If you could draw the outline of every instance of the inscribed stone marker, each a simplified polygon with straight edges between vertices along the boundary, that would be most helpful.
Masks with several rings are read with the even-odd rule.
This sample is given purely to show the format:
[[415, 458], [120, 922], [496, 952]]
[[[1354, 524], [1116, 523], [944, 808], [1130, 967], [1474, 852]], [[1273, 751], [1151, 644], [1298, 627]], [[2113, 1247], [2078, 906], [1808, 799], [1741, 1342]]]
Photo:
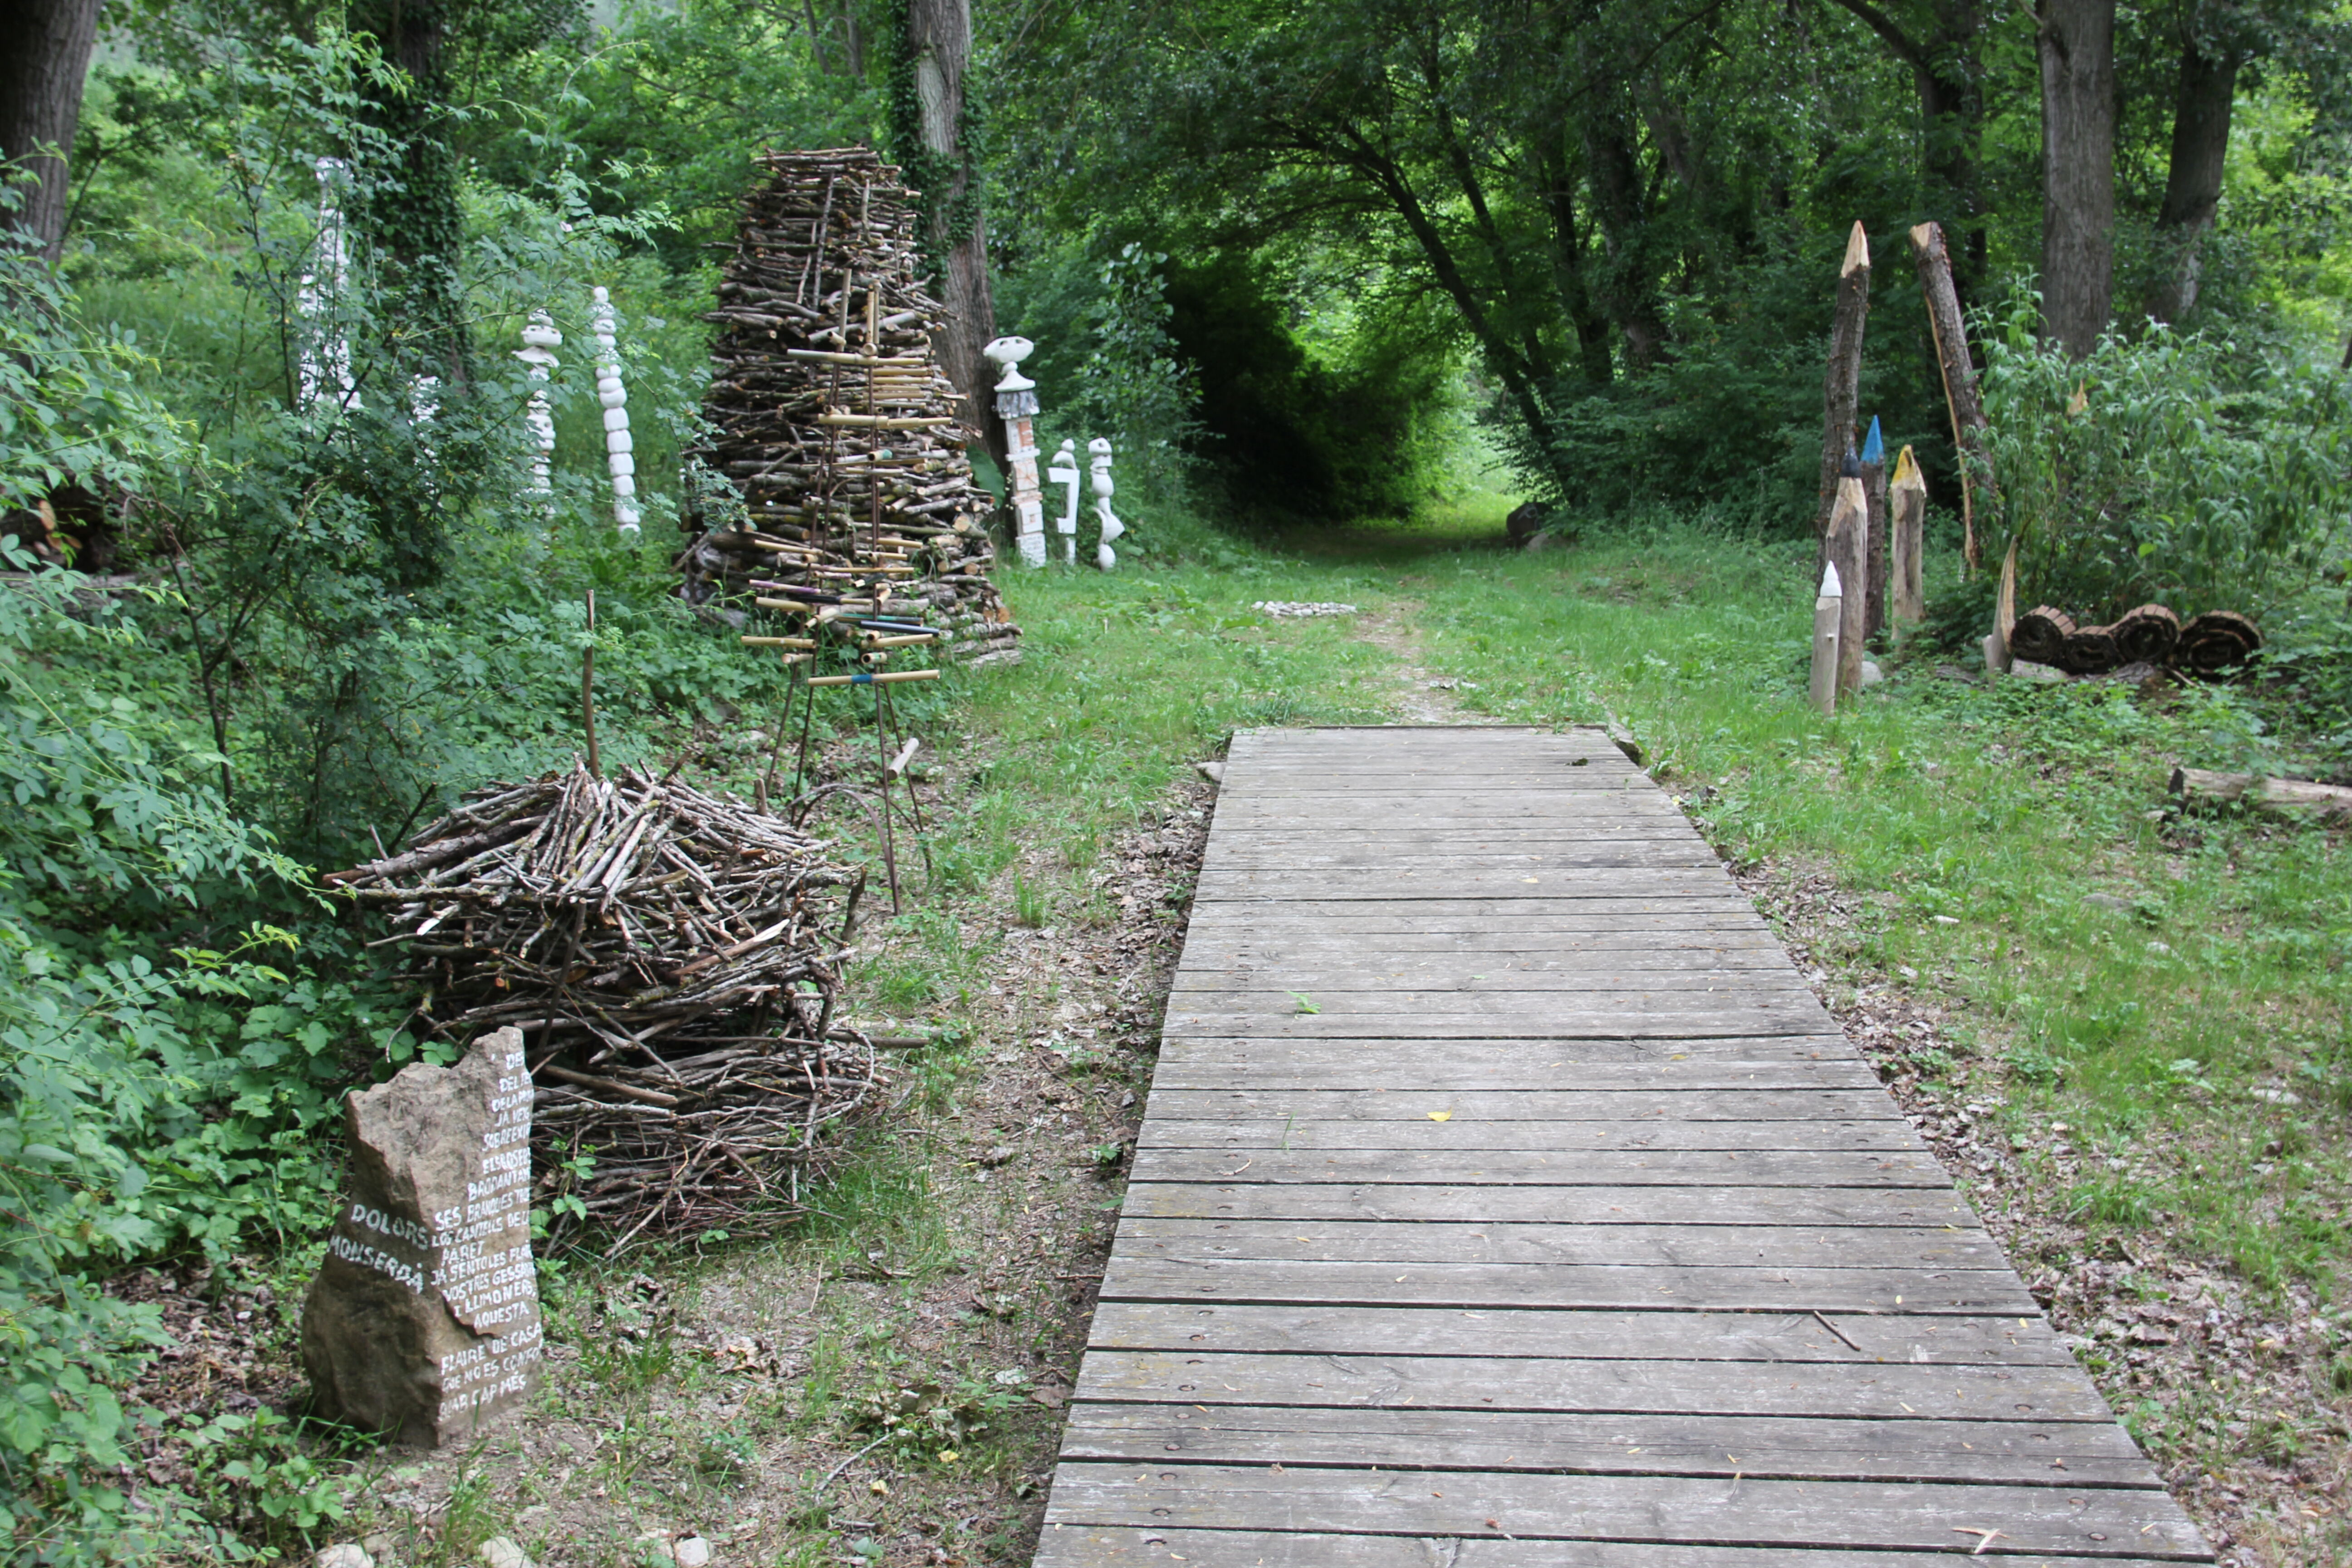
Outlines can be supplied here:
[[519, 1029], [485, 1036], [454, 1068], [412, 1064], [384, 1084], [348, 1097], [345, 1119], [351, 1149], [346, 1196], [338, 1213], [325, 1261], [305, 1300], [302, 1352], [322, 1415], [427, 1447], [469, 1437], [527, 1400], [537, 1385], [542, 1335], [529, 1223], [530, 1139], [533, 1090]]

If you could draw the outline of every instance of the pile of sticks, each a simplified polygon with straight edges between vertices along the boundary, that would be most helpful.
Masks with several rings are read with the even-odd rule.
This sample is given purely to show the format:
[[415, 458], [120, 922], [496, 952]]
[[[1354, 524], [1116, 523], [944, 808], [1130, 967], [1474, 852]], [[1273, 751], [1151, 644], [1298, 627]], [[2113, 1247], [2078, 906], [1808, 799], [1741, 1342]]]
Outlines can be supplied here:
[[690, 540], [677, 560], [688, 603], [712, 603], [740, 626], [756, 584], [780, 582], [828, 591], [870, 612], [919, 616], [950, 636], [942, 653], [966, 661], [1011, 652], [1019, 635], [987, 574], [994, 555], [985, 526], [995, 499], [975, 484], [964, 444], [979, 437], [987, 411], [967, 407], [929, 347], [943, 311], [919, 282], [913, 194], [871, 150], [847, 149], [761, 155], [768, 179], [751, 193], [718, 289], [713, 379], [704, 405], [714, 433], [696, 455], [741, 496], [740, 516], [693, 500], [680, 520]]
[[541, 1184], [553, 1194], [558, 1220], [602, 1222], [619, 1233], [614, 1251], [643, 1233], [760, 1230], [795, 1217], [800, 1173], [822, 1157], [819, 1131], [877, 1103], [879, 1076], [870, 1041], [834, 1023], [844, 931], [858, 895], [850, 872], [824, 858], [825, 844], [741, 804], [641, 772], [606, 780], [581, 768], [479, 792], [418, 834], [408, 850], [326, 879], [346, 897], [387, 917], [411, 980], [423, 989], [416, 1011], [429, 1033], [457, 1044], [509, 1024], [526, 1030], [536, 1090], [532, 1140]]
[[2244, 663], [2263, 645], [2259, 627], [2247, 616], [2228, 611], [2208, 611], [2183, 623], [2174, 610], [2152, 603], [2135, 608], [2109, 626], [2079, 626], [2065, 611], [2042, 605], [2018, 616], [2008, 640], [2013, 657], [2079, 675], [2105, 674], [2120, 667], [2137, 664], [2172, 668], [2200, 675], [2216, 675]]

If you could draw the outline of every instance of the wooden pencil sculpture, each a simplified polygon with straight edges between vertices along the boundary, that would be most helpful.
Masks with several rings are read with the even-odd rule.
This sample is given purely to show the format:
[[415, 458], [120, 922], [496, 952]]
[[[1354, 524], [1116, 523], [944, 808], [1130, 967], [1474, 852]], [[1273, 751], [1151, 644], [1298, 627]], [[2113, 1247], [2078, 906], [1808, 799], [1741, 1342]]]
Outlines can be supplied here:
[[1836, 688], [1841, 697], [1859, 690], [1866, 637], [1864, 599], [1869, 546], [1869, 515], [1858, 456], [1849, 447], [1843, 461], [1825, 545], [1827, 563], [1837, 568], [1842, 610]]
[[738, 490], [743, 505], [722, 515], [692, 486], [680, 514], [688, 542], [677, 559], [684, 598], [742, 621], [754, 596], [912, 617], [951, 637], [940, 652], [964, 661], [1013, 654], [1017, 635], [987, 574], [994, 555], [983, 525], [995, 499], [976, 485], [964, 449], [986, 412], [966, 407], [929, 347], [944, 311], [919, 281], [913, 194], [870, 149], [763, 153], [755, 161], [768, 177], [750, 194], [718, 288], [713, 379], [704, 406], [713, 433], [693, 456]]
[[633, 442], [626, 407], [626, 395], [617, 348], [616, 320], [606, 288], [594, 288], [590, 323], [597, 350], [596, 391], [602, 409], [616, 529], [631, 534], [640, 531], [640, 514], [635, 503]]
[[1124, 523], [1113, 513], [1110, 502], [1116, 488], [1111, 475], [1112, 447], [1108, 438], [1097, 437], [1089, 442], [1092, 491], [1095, 498], [1095, 509], [1100, 531], [1097, 556], [1098, 569], [1108, 572], [1114, 568], [1117, 561], [1111, 543], [1125, 532]]
[[1842, 586], [1836, 563], [1826, 564], [1815, 604], [1809, 689], [1810, 701], [1816, 710], [1825, 714], [1834, 713], [1838, 690], [1842, 622], [1843, 617]]
[[1906, 445], [1901, 449], [1891, 490], [1890, 569], [1893, 620], [1899, 625], [1916, 625], [1924, 619], [1923, 534], [1927, 489], [1912, 447]]

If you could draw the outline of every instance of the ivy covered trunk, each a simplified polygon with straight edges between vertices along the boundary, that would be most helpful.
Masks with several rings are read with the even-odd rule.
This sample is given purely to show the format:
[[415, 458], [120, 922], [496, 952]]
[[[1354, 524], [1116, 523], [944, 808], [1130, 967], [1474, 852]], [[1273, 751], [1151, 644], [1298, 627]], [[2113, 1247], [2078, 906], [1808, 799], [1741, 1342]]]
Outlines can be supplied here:
[[908, 0], [904, 38], [893, 81], [893, 127], [907, 180], [921, 195], [921, 236], [927, 258], [937, 269], [935, 289], [947, 312], [933, 338], [934, 353], [966, 402], [967, 419], [981, 432], [1000, 473], [1008, 468], [1004, 437], [992, 415], [991, 384], [981, 348], [996, 335], [987, 268], [985, 229], [972, 131], [976, 108], [967, 84], [971, 37], [969, 0]]
[[459, 266], [463, 237], [456, 154], [447, 139], [449, 87], [446, 56], [453, 9], [452, 0], [373, 0], [353, 11], [354, 29], [373, 37], [385, 61], [405, 75], [404, 82], [371, 88], [363, 114], [385, 136], [396, 166], [364, 183], [355, 216], [364, 233], [382, 283], [395, 303], [384, 323], [393, 362], [408, 374], [438, 377], [454, 388], [470, 377], [470, 343], [465, 322]]

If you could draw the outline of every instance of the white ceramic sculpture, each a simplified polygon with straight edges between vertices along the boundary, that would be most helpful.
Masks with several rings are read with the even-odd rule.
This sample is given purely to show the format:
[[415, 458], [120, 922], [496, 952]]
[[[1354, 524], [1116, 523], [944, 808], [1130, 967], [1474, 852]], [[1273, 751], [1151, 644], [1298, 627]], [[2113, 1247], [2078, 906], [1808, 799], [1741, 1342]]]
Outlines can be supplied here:
[[1124, 533], [1125, 526], [1113, 511], [1109, 501], [1116, 489], [1111, 475], [1112, 447], [1107, 438], [1096, 437], [1089, 442], [1092, 491], [1095, 498], [1095, 510], [1100, 529], [1097, 563], [1099, 569], [1107, 572], [1114, 568], [1117, 561], [1111, 543]]
[[1080, 489], [1083, 479], [1074, 440], [1065, 439], [1060, 444], [1046, 474], [1047, 481], [1065, 487], [1065, 503], [1055, 521], [1057, 532], [1065, 537], [1066, 559], [1074, 563]]
[[634, 533], [640, 531], [640, 514], [635, 502], [633, 443], [626, 407], [626, 395], [616, 343], [616, 319], [605, 287], [593, 289], [591, 324], [596, 348], [597, 395], [602, 407], [615, 523], [620, 532]]
[[995, 390], [995, 408], [1006, 429], [1012, 507], [1015, 519], [1016, 540], [1023, 563], [1035, 568], [1045, 563], [1044, 525], [1034, 424], [1038, 406], [1033, 382], [1021, 374], [1018, 364], [1034, 352], [1034, 344], [1024, 337], [1004, 336], [992, 341], [982, 348], [983, 356], [999, 367], [1001, 374]]
[[513, 355], [526, 365], [531, 389], [524, 420], [532, 440], [531, 479], [525, 493], [542, 500], [543, 510], [552, 510], [551, 459], [556, 439], [547, 384], [561, 362], [551, 351], [562, 344], [562, 337], [546, 310], [534, 311], [520, 335], [525, 345]]
[[[314, 171], [320, 189], [315, 271], [303, 273], [298, 283], [297, 310], [312, 322], [337, 307], [348, 279], [348, 250], [338, 190], [349, 166], [341, 160], [324, 156], [315, 159]], [[305, 334], [298, 362], [299, 402], [307, 408], [333, 388], [342, 409], [354, 410], [361, 405], [351, 371], [350, 344], [338, 328], [331, 325]]]

